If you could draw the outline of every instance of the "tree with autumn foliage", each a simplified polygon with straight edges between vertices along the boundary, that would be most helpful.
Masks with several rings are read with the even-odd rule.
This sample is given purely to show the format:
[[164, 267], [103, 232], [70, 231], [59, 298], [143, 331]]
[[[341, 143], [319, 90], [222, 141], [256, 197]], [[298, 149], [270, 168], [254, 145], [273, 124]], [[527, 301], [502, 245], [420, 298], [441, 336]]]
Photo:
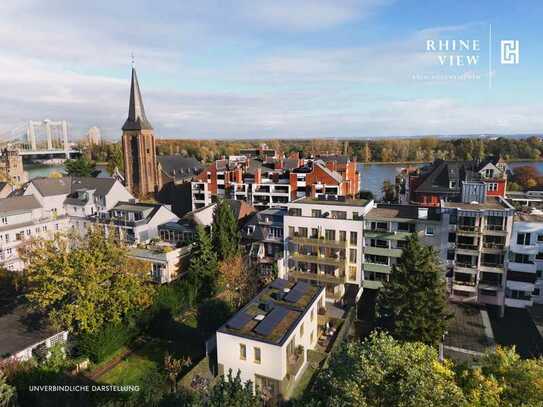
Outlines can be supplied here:
[[219, 265], [219, 272], [220, 284], [226, 295], [230, 304], [237, 309], [252, 298], [256, 293], [258, 286], [258, 279], [255, 272], [247, 264], [242, 256], [238, 255], [221, 262]]
[[112, 232], [106, 236], [101, 228], [89, 228], [85, 236], [75, 233], [57, 234], [54, 239], [33, 239], [20, 249], [21, 257], [25, 263], [28, 286], [26, 296], [32, 308], [48, 317], [55, 326], [79, 333], [92, 333], [97, 331], [106, 323], [120, 323], [130, 313], [145, 308], [152, 303], [154, 289], [147, 283], [148, 267], [136, 260], [130, 259], [126, 247], [116, 239]]

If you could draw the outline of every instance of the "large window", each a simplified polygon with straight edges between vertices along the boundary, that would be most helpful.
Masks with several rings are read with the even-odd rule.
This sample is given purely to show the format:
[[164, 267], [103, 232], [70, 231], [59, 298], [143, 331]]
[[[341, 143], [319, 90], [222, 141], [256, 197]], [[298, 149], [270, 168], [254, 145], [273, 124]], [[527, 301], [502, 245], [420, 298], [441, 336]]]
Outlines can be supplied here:
[[517, 244], [520, 245], [530, 245], [530, 233], [518, 233], [517, 236]]
[[352, 245], [356, 245], [357, 243], [357, 232], [351, 231], [350, 234], [350, 244]]
[[239, 348], [240, 354], [240, 359], [242, 360], [246, 360], [246, 345], [244, 344], [240, 344], [240, 350]]
[[257, 347], [255, 347], [254, 350], [254, 362], [258, 364], [262, 363], [261, 362], [261, 349]]
[[365, 257], [366, 262], [369, 263], [385, 265], [389, 265], [389, 259], [387, 256], [383, 256], [368, 254], [366, 254]]

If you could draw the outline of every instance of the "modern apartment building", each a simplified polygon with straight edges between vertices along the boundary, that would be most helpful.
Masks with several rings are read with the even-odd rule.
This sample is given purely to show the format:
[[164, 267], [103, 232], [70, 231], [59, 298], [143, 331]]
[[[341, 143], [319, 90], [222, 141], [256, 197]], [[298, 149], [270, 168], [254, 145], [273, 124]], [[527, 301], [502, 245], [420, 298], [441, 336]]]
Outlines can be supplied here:
[[531, 213], [518, 212], [514, 217], [509, 253], [509, 259], [507, 265], [507, 272], [505, 292], [505, 305], [511, 307], [523, 308], [538, 303], [543, 304], [543, 213], [539, 211], [535, 211]]
[[393, 266], [401, 256], [407, 240], [411, 234], [417, 233], [420, 243], [433, 247], [441, 257], [446, 253], [447, 235], [442, 233], [440, 209], [434, 208], [427, 208], [410, 205], [393, 205], [379, 204], [366, 214], [364, 224], [364, 237], [363, 241], [364, 259], [363, 267], [364, 275], [363, 286], [369, 288], [376, 289], [382, 287], [382, 282], [387, 281]]
[[325, 308], [325, 288], [301, 282], [296, 283], [277, 278], [222, 326], [216, 332], [217, 354], [219, 374], [227, 374], [231, 370], [234, 377], [239, 370], [242, 382], [251, 381], [267, 399], [288, 399], [293, 387], [300, 379], [308, 363], [307, 351], [316, 348], [319, 333], [318, 314]]
[[129, 249], [129, 257], [140, 261], [148, 266], [149, 277], [152, 282], [159, 284], [169, 283], [181, 276], [180, 272], [190, 253], [191, 246], [187, 245], [179, 248], [175, 248], [171, 246], [162, 244], [153, 246], [143, 247], [134, 247]]
[[513, 223], [514, 208], [501, 197], [489, 198], [483, 203], [442, 202], [442, 210], [443, 230], [448, 230], [448, 248], [446, 256], [450, 279], [449, 290], [451, 299], [459, 301], [503, 306], [504, 302], [505, 286], [509, 242]]
[[364, 218], [373, 206], [373, 201], [357, 199], [347, 199], [343, 197], [322, 195], [317, 198], [302, 198], [288, 204], [287, 214], [284, 218], [285, 264], [288, 278], [293, 280], [310, 282], [317, 285], [322, 285], [326, 287], [326, 297], [332, 301], [337, 301], [342, 299], [346, 291], [346, 285], [354, 285], [358, 290], [362, 287], [363, 275], [362, 266], [363, 262]]
[[285, 158], [256, 158], [252, 155], [248, 156], [241, 155], [215, 161], [197, 176], [192, 183], [192, 200], [193, 210], [209, 205], [217, 196], [246, 201], [259, 210], [275, 207], [280, 207], [291, 201], [304, 196], [316, 197], [320, 194], [332, 194], [350, 197], [355, 197], [360, 189], [359, 174], [355, 162], [344, 156], [330, 156], [308, 160], [302, 160], [296, 156]]

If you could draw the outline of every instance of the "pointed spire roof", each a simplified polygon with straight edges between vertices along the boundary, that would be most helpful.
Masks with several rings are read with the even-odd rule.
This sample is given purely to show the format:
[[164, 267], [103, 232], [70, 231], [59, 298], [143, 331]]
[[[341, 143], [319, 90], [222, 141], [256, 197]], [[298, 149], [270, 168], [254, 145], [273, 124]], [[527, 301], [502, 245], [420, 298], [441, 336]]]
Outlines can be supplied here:
[[146, 117], [142, 98], [137, 77], [135, 68], [133, 66], [132, 72], [130, 96], [128, 116], [121, 130], [152, 130], [152, 126]]

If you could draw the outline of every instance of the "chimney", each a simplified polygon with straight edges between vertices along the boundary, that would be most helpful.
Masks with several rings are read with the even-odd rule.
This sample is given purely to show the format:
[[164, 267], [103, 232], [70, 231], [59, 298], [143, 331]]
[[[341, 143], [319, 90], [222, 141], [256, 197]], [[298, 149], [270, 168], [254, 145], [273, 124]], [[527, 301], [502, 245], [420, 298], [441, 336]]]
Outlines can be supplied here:
[[262, 181], [262, 175], [261, 168], [257, 168], [255, 172], [255, 182], [256, 184], [260, 184]]

